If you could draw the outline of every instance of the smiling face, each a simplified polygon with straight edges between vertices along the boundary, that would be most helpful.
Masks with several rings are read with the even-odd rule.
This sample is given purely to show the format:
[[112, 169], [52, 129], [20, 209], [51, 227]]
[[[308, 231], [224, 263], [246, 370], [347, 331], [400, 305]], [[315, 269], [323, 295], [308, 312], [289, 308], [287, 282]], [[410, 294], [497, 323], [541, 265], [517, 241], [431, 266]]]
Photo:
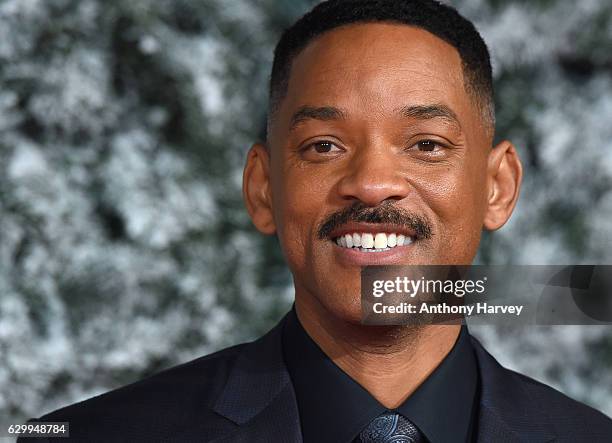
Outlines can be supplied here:
[[476, 254], [482, 228], [496, 229], [508, 219], [517, 198], [521, 172], [514, 148], [507, 141], [491, 150], [490, 129], [474, 99], [466, 90], [460, 56], [455, 48], [425, 30], [400, 24], [370, 23], [339, 27], [320, 36], [308, 45], [293, 61], [287, 92], [271, 121], [267, 148], [255, 144], [249, 154], [244, 177], [244, 195], [250, 215], [260, 232], [277, 235], [294, 278], [297, 303], [315, 305], [349, 321], [360, 321], [360, 266], [371, 264], [470, 264]]

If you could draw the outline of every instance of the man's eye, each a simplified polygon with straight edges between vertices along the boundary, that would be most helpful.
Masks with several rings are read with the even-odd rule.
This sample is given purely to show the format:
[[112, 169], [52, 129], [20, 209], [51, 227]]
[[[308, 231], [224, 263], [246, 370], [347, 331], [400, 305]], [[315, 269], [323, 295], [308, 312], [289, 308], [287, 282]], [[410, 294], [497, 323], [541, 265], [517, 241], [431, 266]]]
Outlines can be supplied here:
[[307, 147], [307, 149], [311, 149], [318, 153], [324, 154], [329, 153], [340, 151], [341, 149], [337, 147], [334, 143], [327, 141], [321, 141], [313, 143]]
[[439, 150], [442, 148], [442, 145], [432, 140], [422, 140], [418, 142], [412, 147], [414, 147], [420, 151], [431, 152]]

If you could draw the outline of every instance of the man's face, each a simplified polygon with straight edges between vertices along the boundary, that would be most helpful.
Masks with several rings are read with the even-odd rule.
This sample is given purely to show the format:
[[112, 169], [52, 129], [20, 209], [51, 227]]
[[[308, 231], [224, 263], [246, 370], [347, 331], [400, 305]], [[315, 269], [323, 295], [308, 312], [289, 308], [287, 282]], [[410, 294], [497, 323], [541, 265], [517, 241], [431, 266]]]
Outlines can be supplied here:
[[[287, 92], [276, 114], [269, 133], [267, 167], [271, 220], [263, 231], [275, 231], [294, 277], [296, 297], [310, 300], [346, 319], [358, 320], [360, 309], [360, 267], [369, 264], [470, 264], [476, 254], [491, 195], [491, 187], [487, 177], [491, 139], [482, 115], [472, 97], [466, 91], [460, 56], [452, 46], [424, 30], [403, 25], [377, 23], [345, 26], [326, 33], [311, 43], [294, 59]], [[356, 241], [362, 243], [362, 248], [347, 247]], [[363, 249], [373, 242], [375, 247]], [[398, 237], [405, 243], [398, 246]]]

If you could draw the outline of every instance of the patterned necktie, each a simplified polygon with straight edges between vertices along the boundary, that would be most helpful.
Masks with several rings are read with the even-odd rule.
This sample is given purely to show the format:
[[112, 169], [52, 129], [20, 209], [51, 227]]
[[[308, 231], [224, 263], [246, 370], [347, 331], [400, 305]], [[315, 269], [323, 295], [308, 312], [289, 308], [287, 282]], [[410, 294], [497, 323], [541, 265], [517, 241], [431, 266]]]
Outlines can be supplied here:
[[359, 435], [354, 443], [423, 443], [425, 441], [420, 432], [408, 419], [399, 414], [391, 412], [385, 412], [373, 420]]

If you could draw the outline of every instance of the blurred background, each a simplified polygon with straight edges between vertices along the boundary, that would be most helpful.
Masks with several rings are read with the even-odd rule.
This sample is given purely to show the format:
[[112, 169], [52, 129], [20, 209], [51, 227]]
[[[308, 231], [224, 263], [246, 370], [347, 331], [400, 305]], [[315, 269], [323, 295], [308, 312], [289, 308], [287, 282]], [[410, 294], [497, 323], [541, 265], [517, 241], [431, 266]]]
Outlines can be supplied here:
[[[306, 0], [0, 0], [0, 422], [19, 421], [94, 395], [231, 344], [253, 338], [269, 329], [291, 305], [292, 284], [275, 238], [261, 237], [251, 226], [241, 200], [241, 175], [246, 149], [263, 134], [271, 53], [281, 31], [317, 2]], [[511, 222], [498, 232], [484, 237], [478, 261], [493, 264], [611, 264], [612, 251], [612, 3], [608, 0], [460, 0], [452, 4], [476, 23], [492, 51], [497, 95], [498, 139], [509, 138], [518, 146], [526, 168], [522, 198]], [[471, 329], [503, 364], [526, 373], [612, 415], [612, 327], [560, 327], [501, 328], [481, 327]]]

